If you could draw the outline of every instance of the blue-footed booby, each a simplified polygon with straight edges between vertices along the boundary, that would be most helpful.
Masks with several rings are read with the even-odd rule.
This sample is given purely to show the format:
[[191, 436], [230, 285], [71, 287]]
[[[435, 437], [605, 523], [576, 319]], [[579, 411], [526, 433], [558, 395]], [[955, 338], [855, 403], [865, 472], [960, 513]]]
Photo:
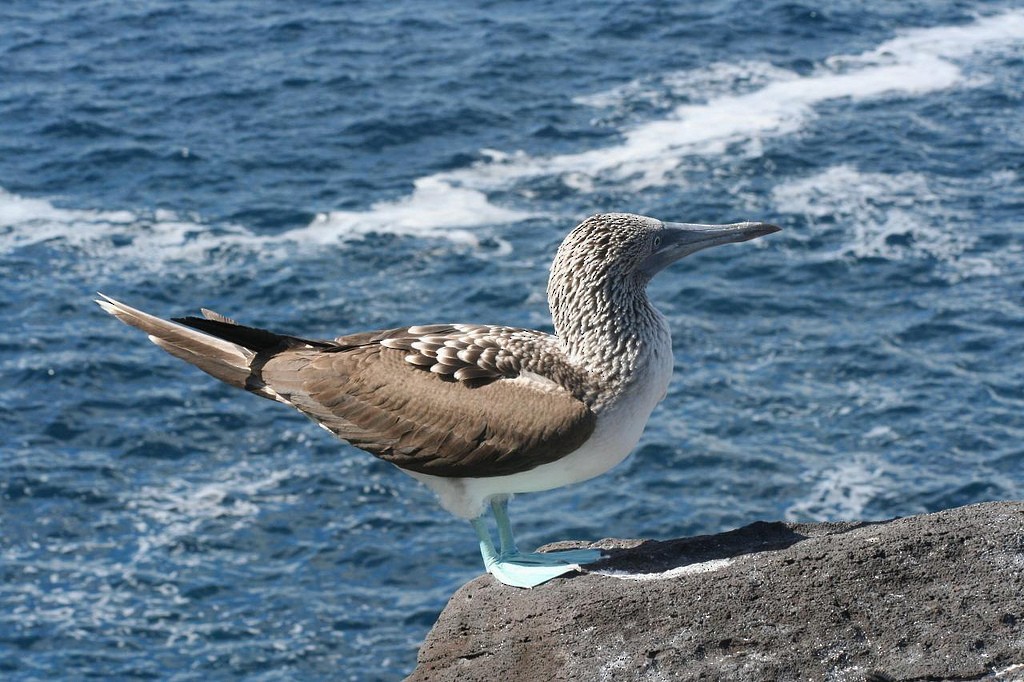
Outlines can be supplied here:
[[[722, 225], [669, 223], [629, 213], [595, 215], [579, 224], [561, 243], [551, 268], [547, 291], [555, 334], [508, 326], [477, 324], [431, 324], [352, 334], [329, 340], [311, 340], [242, 325], [204, 308], [202, 317], [161, 319], [102, 295], [97, 304], [123, 322], [144, 331], [156, 345], [226, 383], [294, 407], [339, 438], [397, 466], [433, 489], [448, 512], [473, 522], [486, 570], [505, 584], [530, 588], [602, 557], [598, 550], [523, 554], [516, 545], [506, 509], [512, 494], [546, 490], [589, 479], [613, 468], [633, 450], [655, 405], [665, 396], [674, 365], [669, 325], [649, 300], [645, 288], [654, 275], [682, 257], [708, 247], [753, 239], [780, 230], [774, 225], [751, 222]], [[497, 548], [483, 518], [488, 505], [494, 513], [499, 541]]]

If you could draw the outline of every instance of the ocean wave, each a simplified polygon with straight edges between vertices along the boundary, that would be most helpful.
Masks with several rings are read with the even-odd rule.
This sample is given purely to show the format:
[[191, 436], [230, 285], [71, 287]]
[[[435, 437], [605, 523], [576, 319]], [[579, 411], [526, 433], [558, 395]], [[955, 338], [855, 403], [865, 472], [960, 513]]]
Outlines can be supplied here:
[[[954, 61], [974, 53], [1024, 41], [1024, 11], [1010, 11], [965, 25], [909, 30], [861, 54], [832, 56], [805, 76], [763, 62], [715, 63], [702, 69], [658, 75], [574, 99], [579, 106], [623, 110], [638, 101], [651, 101], [668, 110], [663, 117], [643, 122], [622, 124], [620, 144], [553, 156], [482, 150], [483, 159], [468, 167], [417, 178], [411, 194], [375, 203], [365, 210], [330, 211], [319, 214], [309, 225], [273, 236], [257, 235], [240, 225], [212, 226], [195, 217], [160, 210], [150, 213], [59, 208], [47, 199], [21, 197], [0, 188], [0, 253], [51, 241], [103, 255], [113, 249], [141, 260], [193, 255], [217, 246], [236, 244], [258, 249], [268, 241], [323, 244], [359, 238], [374, 232], [448, 239], [459, 244], [479, 245], [482, 229], [519, 222], [551, 213], [495, 203], [492, 193], [528, 201], [534, 197], [527, 180], [552, 178], [578, 194], [594, 193], [610, 183], [634, 192], [678, 182], [674, 175], [689, 157], [711, 157], [740, 149], [759, 155], [762, 140], [797, 133], [816, 117], [815, 105], [843, 98], [858, 100], [892, 95], [917, 96], [950, 88], [977, 86]], [[886, 233], [908, 229], [913, 216], [890, 215], [885, 229], [862, 235], [852, 248], [866, 252], [880, 249]], [[833, 184], [850, 171], [841, 168], [827, 171], [812, 182]], [[934, 248], [944, 253], [963, 249], [964, 244], [938, 241]], [[804, 184], [783, 185], [776, 193], [784, 201]], [[893, 183], [926, 183], [918, 177], [897, 176]]]
[[49, 245], [56, 249], [71, 249], [76, 253], [94, 257], [98, 260], [113, 256], [128, 257], [137, 262], [162, 261], [168, 257], [189, 258], [212, 248], [231, 243], [259, 242], [261, 238], [239, 226], [223, 226], [216, 229], [195, 216], [183, 216], [168, 210], [143, 211], [60, 208], [48, 199], [23, 197], [0, 188], [0, 255], [39, 245]]
[[[258, 234], [241, 225], [210, 223], [195, 215], [183, 215], [167, 210], [145, 211], [60, 208], [48, 199], [19, 196], [0, 188], [0, 254], [10, 254], [21, 249], [42, 246], [73, 253], [77, 257], [68, 259], [78, 268], [94, 271], [106, 269], [103, 264], [113, 259], [159, 270], [170, 260], [186, 260], [200, 266], [206, 254], [234, 247], [250, 252], [272, 253], [266, 246], [286, 245], [298, 250], [359, 239], [373, 233], [444, 239], [460, 245], [478, 248], [484, 237], [497, 244], [496, 255], [505, 255], [512, 249], [506, 240], [465, 228], [527, 220], [532, 214], [489, 205], [484, 195], [476, 190], [441, 187], [427, 178], [417, 181], [414, 194], [397, 202], [384, 202], [369, 212], [336, 212], [319, 214], [309, 225], [275, 235]], [[108, 263], [114, 272], [121, 268]]]
[[155, 549], [166, 550], [195, 534], [202, 524], [215, 519], [233, 519], [235, 531], [249, 522], [260, 512], [260, 505], [265, 503], [280, 504], [294, 503], [294, 499], [287, 495], [277, 495], [273, 492], [283, 480], [303, 473], [297, 470], [260, 471], [243, 461], [219, 473], [219, 480], [198, 484], [182, 479], [172, 479], [132, 490], [122, 505], [136, 517], [137, 546], [132, 559], [133, 564], [144, 562]]
[[[360, 230], [362, 225], [382, 223], [387, 215], [413, 205], [429, 211], [431, 207], [457, 205], [458, 199], [470, 191], [479, 216], [460, 223], [461, 228], [521, 220], [521, 213], [492, 204], [487, 192], [511, 192], [529, 200], [531, 191], [522, 182], [539, 176], [559, 178], [567, 187], [582, 193], [595, 191], [610, 181], [634, 192], [677, 182], [673, 174], [688, 157], [724, 155], [738, 144], [758, 153], [760, 140], [797, 133], [816, 117], [814, 107], [828, 101], [846, 98], [858, 100], [895, 95], [919, 96], [955, 87], [972, 87], [982, 82], [968, 78], [955, 60], [981, 51], [997, 49], [1024, 41], [1024, 11], [1010, 11], [963, 25], [909, 30], [862, 54], [833, 56], [805, 76], [761, 62], [733, 64], [716, 63], [704, 68], [636, 81], [602, 92], [577, 97], [574, 101], [583, 106], [615, 108], [643, 99], [664, 106], [680, 97], [704, 99], [675, 106], [663, 118], [624, 126], [620, 144], [568, 154], [546, 156], [488, 151], [488, 158], [464, 169], [433, 174], [417, 180], [417, 188], [430, 187], [430, 206], [416, 200], [416, 195], [374, 205], [369, 211], [331, 212], [324, 221], [334, 230]], [[421, 213], [416, 219], [435, 227], [433, 219]]]
[[[362, 236], [371, 233], [385, 233], [426, 237], [441, 237], [474, 247], [480, 244], [480, 235], [469, 228], [518, 222], [534, 217], [530, 212], [500, 207], [490, 203], [483, 191], [449, 185], [436, 177], [426, 177], [416, 180], [413, 193], [398, 200], [381, 202], [373, 205], [369, 211], [336, 211], [319, 214], [309, 226], [287, 232], [286, 238], [298, 241], [312, 241], [316, 243], [330, 243]], [[506, 253], [511, 249], [507, 242], [502, 241], [500, 252]]]
[[891, 467], [881, 457], [860, 453], [844, 457], [842, 461], [816, 475], [807, 494], [790, 505], [785, 514], [787, 520], [798, 522], [873, 518], [870, 507], [890, 489], [885, 480], [891, 476]]
[[983, 195], [1011, 185], [1016, 174], [999, 171], [979, 178], [940, 180], [918, 172], [887, 173], [862, 171], [848, 164], [841, 164], [812, 175], [778, 184], [772, 191], [772, 198], [779, 211], [802, 216], [814, 227], [814, 235], [797, 236], [793, 239], [810, 239], [826, 229], [835, 234], [822, 256], [825, 260], [879, 258], [897, 261], [913, 258], [930, 258], [949, 266], [951, 278], [998, 275], [1020, 257], [1010, 251], [973, 253], [983, 231], [963, 228], [971, 223], [970, 216], [953, 206], [955, 197]]

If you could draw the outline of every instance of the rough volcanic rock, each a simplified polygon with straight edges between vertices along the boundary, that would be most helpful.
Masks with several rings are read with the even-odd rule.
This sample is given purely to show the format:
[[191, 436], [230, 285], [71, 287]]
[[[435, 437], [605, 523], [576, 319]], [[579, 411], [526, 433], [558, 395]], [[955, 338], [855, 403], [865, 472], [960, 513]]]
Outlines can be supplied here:
[[972, 680], [979, 679], [1024, 680], [1024, 501], [976, 505], [878, 523], [814, 524], [756, 523], [732, 532], [670, 541], [606, 540], [592, 545], [608, 550], [609, 557], [583, 574], [573, 574], [530, 590], [507, 587], [484, 575], [456, 591], [421, 647], [418, 666], [408, 680], [512, 681], [519, 680]]

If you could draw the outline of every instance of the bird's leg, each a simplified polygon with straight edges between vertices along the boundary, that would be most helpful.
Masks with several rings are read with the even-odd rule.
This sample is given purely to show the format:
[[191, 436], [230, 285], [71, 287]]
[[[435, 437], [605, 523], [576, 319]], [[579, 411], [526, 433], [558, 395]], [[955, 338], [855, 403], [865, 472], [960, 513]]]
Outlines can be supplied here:
[[498, 528], [501, 549], [500, 558], [504, 561], [513, 561], [519, 564], [525, 564], [547, 566], [555, 566], [563, 564], [573, 565], [591, 563], [602, 559], [602, 553], [598, 550], [568, 550], [538, 553], [524, 553], [519, 550], [515, 542], [508, 513], [509, 495], [492, 499], [491, 505]]
[[489, 531], [481, 516], [474, 519], [471, 522], [478, 536], [480, 551], [487, 571], [491, 573], [491, 568], [498, 562], [499, 558], [497, 554]]
[[520, 552], [515, 541], [508, 514], [508, 510], [509, 496], [501, 496], [491, 500], [491, 506], [497, 525], [500, 541], [501, 557], [507, 557], [519, 556]]

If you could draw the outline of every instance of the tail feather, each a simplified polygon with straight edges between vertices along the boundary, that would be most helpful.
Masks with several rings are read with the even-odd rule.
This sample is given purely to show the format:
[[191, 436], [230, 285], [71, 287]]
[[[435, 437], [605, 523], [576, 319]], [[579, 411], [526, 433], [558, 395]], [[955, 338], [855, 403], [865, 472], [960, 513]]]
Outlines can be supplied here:
[[[146, 333], [151, 341], [169, 353], [195, 366], [218, 379], [239, 388], [246, 388], [251, 372], [251, 365], [258, 352], [240, 344], [175, 321], [164, 320], [129, 306], [99, 293], [102, 299], [96, 301], [103, 309], [123, 322]], [[214, 314], [213, 323], [232, 327], [225, 317]], [[238, 329], [248, 329], [239, 325]]]
[[239, 346], [255, 353], [268, 352], [279, 352], [291, 346], [303, 345], [312, 346], [318, 343], [279, 334], [258, 328], [240, 325], [232, 321], [208, 317], [202, 318], [189, 316], [182, 318], [172, 318], [171, 323], [177, 323]]
[[205, 319], [223, 322], [231, 324], [239, 324], [234, 319], [221, 315], [218, 313], [209, 309], [201, 308], [201, 311]]

